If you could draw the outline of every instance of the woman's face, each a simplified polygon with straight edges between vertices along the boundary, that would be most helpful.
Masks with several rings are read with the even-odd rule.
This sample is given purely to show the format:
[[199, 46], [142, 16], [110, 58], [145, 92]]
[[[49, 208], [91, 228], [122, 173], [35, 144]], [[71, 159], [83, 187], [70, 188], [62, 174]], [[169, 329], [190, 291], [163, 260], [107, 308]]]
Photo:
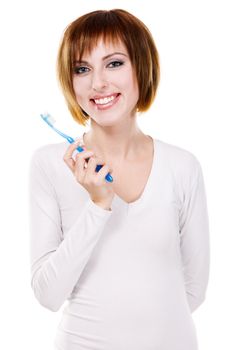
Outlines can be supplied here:
[[81, 62], [76, 61], [74, 70], [73, 81], [73, 85], [77, 102], [88, 115], [100, 125], [111, 125], [123, 118], [130, 118], [139, 98], [137, 79], [132, 67], [130, 59], [126, 48], [123, 43], [113, 44], [106, 46], [101, 39], [98, 44], [92, 51], [90, 55], [84, 55]]

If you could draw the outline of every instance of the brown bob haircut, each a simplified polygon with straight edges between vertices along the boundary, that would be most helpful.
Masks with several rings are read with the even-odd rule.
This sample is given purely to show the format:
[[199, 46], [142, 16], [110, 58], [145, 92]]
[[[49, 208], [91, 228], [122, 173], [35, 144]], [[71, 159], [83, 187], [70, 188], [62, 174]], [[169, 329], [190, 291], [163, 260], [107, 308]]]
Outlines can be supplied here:
[[159, 55], [152, 36], [150, 32], [143, 22], [133, 15], [126, 11], [121, 9], [114, 9], [112, 10], [100, 10], [91, 12], [81, 16], [68, 25], [65, 31], [59, 48], [57, 60], [57, 76], [69, 110], [75, 121], [84, 126], [89, 118], [88, 114], [77, 103], [73, 87], [74, 62], [77, 58], [81, 60], [83, 55], [87, 53], [89, 54], [98, 43], [99, 39], [103, 39], [104, 44], [122, 42], [127, 49], [131, 62], [133, 68], [136, 74], [139, 91], [139, 98], [135, 107], [138, 112], [144, 112], [149, 109], [155, 98], [160, 76]]

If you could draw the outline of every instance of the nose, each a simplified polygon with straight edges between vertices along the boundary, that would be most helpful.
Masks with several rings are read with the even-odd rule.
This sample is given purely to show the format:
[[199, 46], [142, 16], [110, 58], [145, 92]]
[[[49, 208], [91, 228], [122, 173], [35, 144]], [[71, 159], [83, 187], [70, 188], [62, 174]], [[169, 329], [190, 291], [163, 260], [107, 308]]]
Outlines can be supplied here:
[[92, 80], [91, 85], [92, 83], [92, 89], [96, 91], [101, 91], [105, 89], [108, 85], [107, 79], [102, 71], [95, 71], [92, 76]]

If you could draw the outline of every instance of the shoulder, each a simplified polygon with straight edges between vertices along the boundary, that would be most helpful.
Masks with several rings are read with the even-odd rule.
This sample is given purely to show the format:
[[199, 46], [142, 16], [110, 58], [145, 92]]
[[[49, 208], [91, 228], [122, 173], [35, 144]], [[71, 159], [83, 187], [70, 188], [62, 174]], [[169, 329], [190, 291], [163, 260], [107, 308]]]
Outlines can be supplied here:
[[55, 156], [58, 156], [64, 152], [68, 146], [68, 143], [66, 142], [62, 142], [60, 143], [46, 144], [41, 146], [37, 148], [32, 152], [31, 157], [33, 159], [48, 159]]
[[34, 175], [38, 173], [45, 174], [50, 178], [54, 179], [57, 175], [65, 173], [63, 172], [68, 170], [63, 160], [63, 157], [69, 144], [65, 141], [60, 143], [46, 144], [39, 147], [34, 150], [31, 155], [29, 162], [29, 167]]
[[68, 146], [68, 142], [60, 142], [62, 143], [46, 144], [41, 146], [32, 151], [30, 161], [33, 162], [43, 165], [43, 164], [47, 164], [55, 162], [60, 159], [62, 160], [65, 152]]
[[157, 140], [157, 144], [161, 153], [162, 163], [163, 161], [164, 166], [170, 170], [176, 179], [180, 179], [180, 180], [185, 182], [192, 183], [199, 175], [201, 171], [201, 165], [199, 160], [197, 156], [191, 151], [187, 149], [181, 147], [161, 140]]
[[199, 161], [196, 155], [191, 151], [181, 147], [161, 140], [157, 140], [158, 146], [159, 146], [166, 157], [167, 161], [168, 161], [177, 165], [185, 165], [185, 166], [189, 165], [193, 165], [199, 163]]

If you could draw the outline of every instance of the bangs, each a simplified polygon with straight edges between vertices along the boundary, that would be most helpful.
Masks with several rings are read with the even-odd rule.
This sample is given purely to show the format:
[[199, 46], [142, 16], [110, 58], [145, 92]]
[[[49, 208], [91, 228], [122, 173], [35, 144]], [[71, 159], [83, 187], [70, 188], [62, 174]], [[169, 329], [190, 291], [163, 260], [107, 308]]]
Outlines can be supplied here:
[[104, 40], [103, 41], [105, 45], [112, 44], [114, 45], [122, 42], [126, 45], [126, 39], [125, 35], [127, 30], [124, 25], [114, 13], [98, 13], [98, 15], [85, 19], [79, 24], [78, 28], [74, 26], [75, 30], [72, 36], [71, 43], [71, 54], [72, 64], [73, 66], [76, 60], [81, 61], [84, 54], [85, 55], [89, 55], [91, 52], [97, 45], [100, 40]]

